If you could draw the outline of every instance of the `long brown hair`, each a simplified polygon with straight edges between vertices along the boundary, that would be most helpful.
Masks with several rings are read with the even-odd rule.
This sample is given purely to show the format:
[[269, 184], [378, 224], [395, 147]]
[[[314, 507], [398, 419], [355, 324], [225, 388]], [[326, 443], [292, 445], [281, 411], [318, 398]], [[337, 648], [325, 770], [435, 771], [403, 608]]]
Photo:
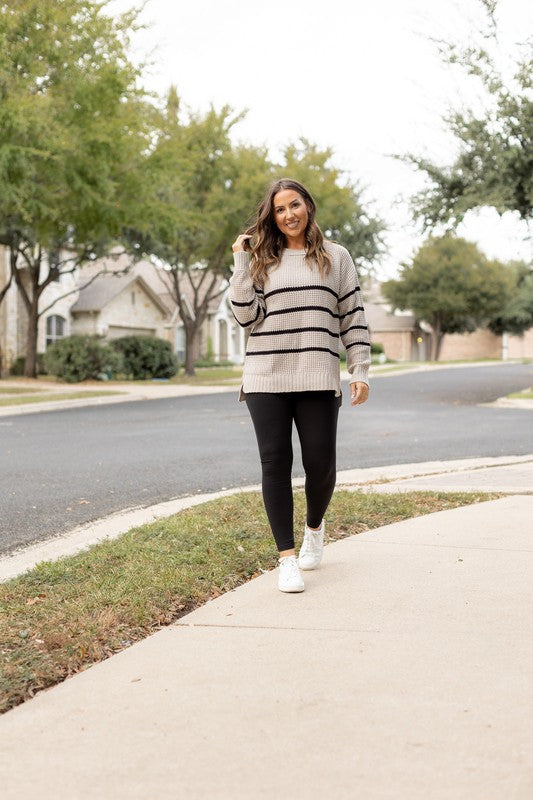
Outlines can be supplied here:
[[244, 248], [251, 251], [250, 272], [252, 280], [263, 287], [268, 267], [274, 265], [279, 266], [282, 250], [286, 245], [286, 237], [279, 229], [276, 223], [274, 215], [274, 197], [278, 191], [291, 189], [299, 193], [306, 205], [308, 213], [308, 220], [305, 232], [306, 252], [305, 260], [309, 263], [316, 259], [321, 276], [329, 274], [331, 267], [331, 261], [324, 247], [324, 236], [315, 219], [316, 205], [309, 191], [298, 181], [287, 178], [283, 178], [271, 183], [257, 209], [255, 222], [246, 229], [244, 233], [251, 234], [251, 239], [245, 242]]

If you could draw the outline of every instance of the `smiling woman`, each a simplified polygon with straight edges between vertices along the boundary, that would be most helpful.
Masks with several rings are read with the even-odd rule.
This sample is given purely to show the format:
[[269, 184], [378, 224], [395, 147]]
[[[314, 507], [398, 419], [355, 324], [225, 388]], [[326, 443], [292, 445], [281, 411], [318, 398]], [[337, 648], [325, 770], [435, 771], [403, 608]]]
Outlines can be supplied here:
[[[323, 516], [330, 502], [336, 482], [336, 435], [338, 414], [341, 403], [339, 341], [345, 346], [350, 377], [352, 405], [364, 403], [368, 396], [368, 370], [370, 362], [370, 342], [356, 269], [348, 250], [336, 242], [326, 241], [315, 219], [316, 205], [308, 190], [296, 180], [281, 179], [270, 186], [259, 206], [255, 223], [236, 239], [233, 246], [235, 268], [230, 281], [230, 298], [234, 316], [242, 327], [250, 328], [239, 400], [246, 400], [256, 433], [263, 473], [263, 499], [280, 557], [279, 589], [297, 593], [305, 588], [298, 568], [315, 569], [322, 559], [325, 524]], [[291, 441], [293, 419], [298, 429], [306, 478], [307, 517], [303, 545], [297, 561], [295, 554], [291, 473], [293, 455]]]
[[275, 219], [279, 229], [285, 233], [288, 243], [288, 249], [304, 249], [305, 245], [305, 232], [308, 221], [308, 214], [306, 206], [300, 193], [293, 189], [285, 189], [276, 193], [273, 199]]

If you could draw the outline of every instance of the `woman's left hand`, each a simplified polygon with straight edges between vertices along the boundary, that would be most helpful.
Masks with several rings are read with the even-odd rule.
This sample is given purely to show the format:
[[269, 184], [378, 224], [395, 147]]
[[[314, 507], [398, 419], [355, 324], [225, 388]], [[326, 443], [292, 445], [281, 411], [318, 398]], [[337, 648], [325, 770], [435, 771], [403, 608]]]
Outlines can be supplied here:
[[354, 382], [350, 383], [351, 401], [351, 405], [355, 405], [364, 403], [368, 398], [369, 392], [369, 388], [367, 384], [363, 382]]

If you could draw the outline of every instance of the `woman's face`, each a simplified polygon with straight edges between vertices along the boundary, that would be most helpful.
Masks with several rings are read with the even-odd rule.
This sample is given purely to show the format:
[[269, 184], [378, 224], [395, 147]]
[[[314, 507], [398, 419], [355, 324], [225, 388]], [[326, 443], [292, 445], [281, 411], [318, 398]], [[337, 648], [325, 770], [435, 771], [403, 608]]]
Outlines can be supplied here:
[[308, 219], [308, 212], [307, 207], [303, 198], [298, 192], [292, 189], [286, 189], [278, 192], [274, 195], [273, 202], [273, 212], [275, 221], [280, 231], [286, 236], [288, 240], [301, 238], [306, 230]]

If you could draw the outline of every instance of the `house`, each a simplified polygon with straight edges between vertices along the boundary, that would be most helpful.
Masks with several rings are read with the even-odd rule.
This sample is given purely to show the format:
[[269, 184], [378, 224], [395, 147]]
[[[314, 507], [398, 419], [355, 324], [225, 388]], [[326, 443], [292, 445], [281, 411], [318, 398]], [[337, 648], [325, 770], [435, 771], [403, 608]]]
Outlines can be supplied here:
[[[50, 344], [70, 334], [99, 334], [108, 339], [135, 334], [156, 336], [171, 342], [180, 362], [185, 360], [185, 330], [176, 306], [164, 280], [163, 270], [151, 262], [143, 260], [133, 263], [129, 256], [116, 254], [91, 263], [71, 274], [66, 274], [47, 286], [41, 297], [40, 308], [44, 310], [38, 325], [37, 351], [42, 354]], [[208, 303], [208, 316], [199, 333], [197, 357], [211, 351], [215, 359], [243, 363], [246, 334], [233, 317], [228, 295], [228, 281], [220, 275], [213, 293], [223, 292]], [[14, 282], [0, 306], [0, 362], [1, 374], [6, 375], [14, 361], [26, 353], [27, 312]], [[0, 246], [0, 290], [7, 282], [9, 274], [8, 252]], [[181, 287], [184, 302], [193, 314], [193, 288], [184, 276]], [[195, 285], [199, 282], [199, 270], [191, 270]]]

